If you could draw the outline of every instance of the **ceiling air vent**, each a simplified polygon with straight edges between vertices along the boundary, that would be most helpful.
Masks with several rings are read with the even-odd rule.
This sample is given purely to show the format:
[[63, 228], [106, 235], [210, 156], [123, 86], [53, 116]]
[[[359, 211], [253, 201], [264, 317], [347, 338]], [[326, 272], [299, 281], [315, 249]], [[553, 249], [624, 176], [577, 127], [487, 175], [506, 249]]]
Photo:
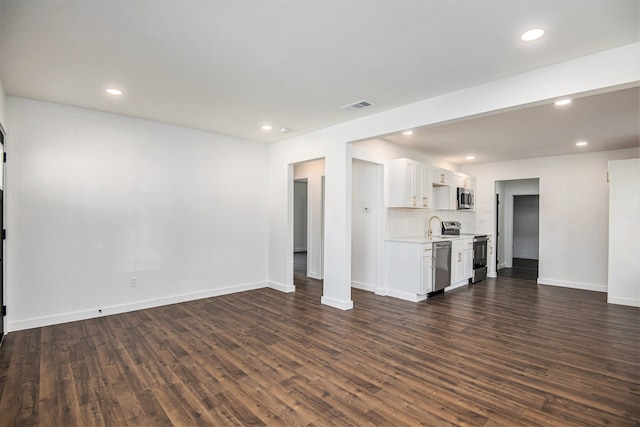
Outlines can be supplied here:
[[355, 111], [364, 109], [369, 107], [373, 105], [373, 104], [365, 100], [363, 100], [358, 102], [351, 104], [343, 106], [340, 108], [349, 111]]

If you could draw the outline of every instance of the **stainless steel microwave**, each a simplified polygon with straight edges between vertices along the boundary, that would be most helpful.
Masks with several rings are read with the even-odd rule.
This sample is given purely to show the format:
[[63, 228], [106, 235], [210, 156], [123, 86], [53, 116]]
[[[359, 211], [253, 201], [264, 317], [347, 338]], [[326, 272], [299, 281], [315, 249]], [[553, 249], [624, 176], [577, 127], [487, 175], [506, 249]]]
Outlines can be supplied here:
[[474, 191], [471, 189], [459, 187], [457, 189], [457, 210], [470, 210], [474, 209]]

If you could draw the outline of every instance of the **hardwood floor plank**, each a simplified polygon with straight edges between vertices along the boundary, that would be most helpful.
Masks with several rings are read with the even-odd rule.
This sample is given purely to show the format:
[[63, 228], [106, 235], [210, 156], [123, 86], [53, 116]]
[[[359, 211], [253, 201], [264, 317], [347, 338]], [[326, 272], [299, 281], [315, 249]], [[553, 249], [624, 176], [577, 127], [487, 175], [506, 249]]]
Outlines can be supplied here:
[[539, 285], [505, 278], [491, 279], [442, 294], [421, 303], [412, 303], [353, 289], [354, 310], [344, 311], [321, 305], [322, 282], [296, 278], [296, 292], [290, 294], [264, 289], [8, 334], [0, 351], [0, 419], [3, 426], [134, 425], [162, 426], [179, 425], [426, 425], [539, 426], [640, 425], [640, 309], [609, 305], [601, 293]]

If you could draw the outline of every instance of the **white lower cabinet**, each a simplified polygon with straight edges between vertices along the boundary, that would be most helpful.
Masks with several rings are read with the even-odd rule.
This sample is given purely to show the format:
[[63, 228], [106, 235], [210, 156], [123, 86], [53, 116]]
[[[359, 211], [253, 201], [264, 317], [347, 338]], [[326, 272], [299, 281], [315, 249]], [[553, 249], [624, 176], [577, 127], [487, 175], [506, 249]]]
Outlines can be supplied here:
[[462, 239], [453, 240], [452, 244], [451, 273], [451, 285], [458, 285], [467, 284], [473, 273], [473, 239], [469, 238], [469, 239], [464, 238]]
[[406, 300], [415, 302], [425, 300], [428, 293], [432, 291], [432, 277], [433, 273], [432, 260], [432, 244], [428, 244], [409, 242], [386, 241], [386, 287], [387, 295]]

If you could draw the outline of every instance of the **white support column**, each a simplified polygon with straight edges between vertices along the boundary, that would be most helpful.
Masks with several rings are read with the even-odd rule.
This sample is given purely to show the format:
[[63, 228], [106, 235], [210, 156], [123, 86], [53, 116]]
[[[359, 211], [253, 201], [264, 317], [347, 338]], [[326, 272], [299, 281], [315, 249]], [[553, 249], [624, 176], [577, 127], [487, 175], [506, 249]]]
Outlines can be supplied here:
[[351, 184], [352, 165], [351, 144], [347, 144], [342, 141], [332, 142], [328, 150], [326, 158], [326, 207], [325, 230], [325, 270], [322, 303], [339, 309], [346, 310], [354, 308], [351, 298]]

